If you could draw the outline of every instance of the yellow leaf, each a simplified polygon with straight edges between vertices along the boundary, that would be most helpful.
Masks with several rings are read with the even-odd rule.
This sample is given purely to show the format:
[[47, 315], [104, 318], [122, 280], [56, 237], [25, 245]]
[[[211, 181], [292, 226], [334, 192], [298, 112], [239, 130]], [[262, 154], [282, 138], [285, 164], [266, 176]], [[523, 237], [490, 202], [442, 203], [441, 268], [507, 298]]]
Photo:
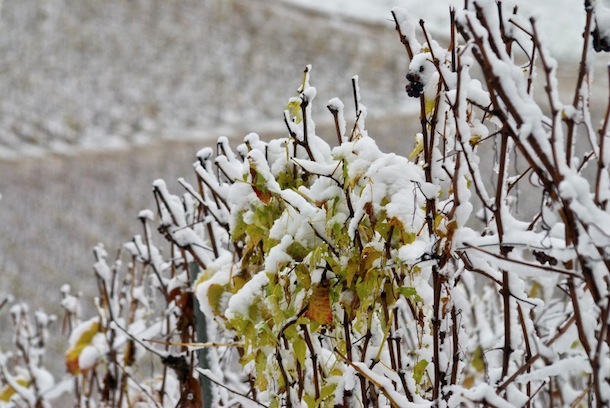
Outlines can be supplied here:
[[360, 273], [362, 277], [373, 267], [373, 263], [377, 260], [382, 257], [382, 253], [379, 251], [371, 247], [365, 247], [361, 254]]
[[221, 305], [221, 301], [223, 296], [226, 291], [226, 287], [219, 284], [211, 284], [208, 289], [207, 294], [208, 302], [210, 306], [216, 315], [222, 314]]
[[414, 160], [423, 150], [423, 138], [421, 134], [417, 134], [416, 139], [416, 145], [409, 157], [410, 161]]
[[213, 271], [208, 269], [204, 269], [198, 276], [196, 281], [194, 285], [195, 288], [199, 285], [205, 282], [209, 279], [214, 275]]
[[291, 98], [290, 102], [286, 105], [285, 110], [289, 112], [289, 117], [293, 119], [297, 124], [301, 122], [302, 120], [302, 115], [301, 102], [299, 98]]
[[469, 144], [473, 147], [477, 145], [481, 140], [481, 136], [479, 135], [473, 135], [469, 140]]
[[70, 342], [73, 345], [66, 351], [66, 365], [68, 372], [74, 375], [80, 374], [81, 368], [79, 365], [79, 358], [84, 348], [90, 345], [94, 337], [99, 331], [99, 323], [96, 318], [83, 323], [72, 333], [77, 337], [74, 342], [71, 337]]
[[419, 384], [422, 378], [425, 373], [425, 370], [428, 365], [428, 361], [424, 359], [422, 359], [414, 366], [413, 373], [413, 379], [415, 380], [416, 384]]
[[428, 115], [432, 112], [435, 107], [435, 99], [425, 100], [425, 114]]
[[530, 298], [538, 298], [542, 297], [543, 288], [541, 284], [536, 281], [534, 281], [531, 287], [529, 295]]
[[262, 391], [266, 390], [268, 386], [268, 381], [264, 373], [268, 370], [267, 361], [267, 357], [265, 353], [259, 350], [256, 354], [255, 361], [256, 368], [257, 372], [257, 375], [255, 379], [256, 386]]
[[345, 277], [347, 286], [350, 288], [354, 280], [354, 278], [359, 269], [359, 265], [356, 260], [350, 259], [347, 264], [345, 273], [346, 275]]
[[[15, 393], [15, 392], [14, 388], [9, 385], [5, 385], [0, 391], [0, 401], [9, 402], [11, 398]], [[18, 384], [24, 387], [28, 387], [29, 386], [29, 382], [25, 379], [21, 377], [19, 377], [15, 379], [17, 383]]]
[[436, 215], [434, 219], [434, 228], [437, 229], [443, 220], [444, 219], [443, 215], [439, 213], [439, 214]]
[[136, 359], [136, 349], [134, 341], [130, 339], [127, 343], [123, 355], [123, 362], [125, 367], [131, 366], [135, 363]]
[[469, 389], [474, 385], [474, 377], [472, 376], [468, 376], [463, 380], [462, 385], [464, 388]]

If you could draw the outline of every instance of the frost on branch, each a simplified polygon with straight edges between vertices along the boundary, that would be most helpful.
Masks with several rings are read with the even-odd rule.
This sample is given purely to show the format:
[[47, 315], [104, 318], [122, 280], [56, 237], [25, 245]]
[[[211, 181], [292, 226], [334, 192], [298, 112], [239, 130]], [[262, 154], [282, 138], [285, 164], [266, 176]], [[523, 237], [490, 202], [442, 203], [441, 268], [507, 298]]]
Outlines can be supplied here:
[[[6, 352], [0, 349], [0, 407], [11, 406], [42, 406], [46, 401], [55, 398], [68, 390], [65, 383], [57, 383], [54, 377], [45, 366], [44, 358], [49, 337], [49, 326], [56, 320], [55, 316], [47, 314], [41, 311], [31, 312], [26, 304], [20, 303], [11, 306], [9, 312], [13, 327], [13, 340], [14, 352]], [[11, 299], [4, 299], [0, 304], [0, 310], [9, 303]]]

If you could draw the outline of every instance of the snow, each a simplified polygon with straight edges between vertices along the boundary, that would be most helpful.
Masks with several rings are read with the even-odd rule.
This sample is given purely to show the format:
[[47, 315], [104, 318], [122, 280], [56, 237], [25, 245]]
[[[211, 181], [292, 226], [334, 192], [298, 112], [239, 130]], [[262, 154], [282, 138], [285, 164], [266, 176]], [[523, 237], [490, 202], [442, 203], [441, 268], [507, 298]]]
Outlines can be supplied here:
[[590, 372], [590, 368], [588, 360], [583, 356], [577, 356], [573, 357], [570, 357], [559, 359], [551, 364], [522, 375], [518, 377], [517, 382], [522, 384], [533, 381], [541, 381], [546, 380], [550, 377], [568, 375], [573, 372], [583, 373], [584, 372]]
[[594, 2], [595, 12], [595, 22], [596, 26], [600, 32], [600, 36], [606, 40], [610, 39], [610, 8], [607, 6], [610, 6], [610, 2], [606, 2], [606, 5], [602, 4], [605, 2], [599, 0]]
[[[346, 128], [346, 123], [344, 113], [344, 103], [338, 98], [336, 97], [329, 100], [327, 106], [332, 113], [337, 112], [337, 118], [339, 129], [339, 131], [342, 141], [345, 136]], [[0, 198], [1, 200], [1, 195]]]
[[483, 401], [498, 408], [514, 408], [514, 405], [508, 402], [497, 394], [495, 388], [488, 384], [482, 383], [468, 390], [462, 389], [460, 390], [460, 394], [452, 396], [449, 401], [450, 406], [457, 406], [461, 403], [469, 404], [473, 401]]
[[246, 317], [249, 315], [249, 311], [250, 305], [252, 305], [255, 298], [262, 295], [264, 288], [268, 283], [269, 279], [266, 272], [262, 271], [255, 275], [235, 294], [230, 299], [225, 314], [228, 319], [236, 318], [240, 315]]
[[292, 261], [292, 257], [286, 253], [287, 248], [294, 242], [292, 236], [288, 235], [284, 235], [281, 239], [280, 243], [272, 248], [269, 252], [265, 259], [265, 271], [268, 273], [277, 274], [279, 270], [279, 266], [286, 263]]
[[104, 346], [105, 340], [104, 336], [100, 334], [96, 334], [92, 342], [92, 345], [89, 345], [83, 348], [78, 358], [78, 365], [81, 370], [86, 370], [94, 366], [98, 359], [105, 354], [105, 348]]
[[[338, 18], [347, 17], [371, 23], [386, 23], [393, 20], [390, 11], [396, 6], [404, 9], [409, 13], [398, 15], [402, 28], [406, 28], [410, 31], [415, 28], [412, 24], [402, 24], [409, 18], [409, 14], [416, 16], [416, 20], [423, 19], [426, 23], [426, 28], [432, 32], [433, 36], [438, 35], [448, 36], [449, 18], [449, 7], [463, 8], [463, 0], [441, 0], [425, 2], [421, 0], [340, 0], [331, 1], [323, 0], [281, 0], [301, 7], [326, 13], [332, 18]], [[579, 56], [582, 48], [582, 27], [584, 23], [585, 15], [582, 1], [566, 0], [543, 0], [529, 1], [503, 0], [504, 10], [511, 11], [516, 4], [519, 8], [519, 14], [536, 16], [539, 23], [539, 31], [543, 31], [549, 42], [549, 48], [554, 56], [564, 59], [576, 60]]]
[[416, 241], [411, 244], [403, 245], [399, 250], [398, 255], [401, 261], [411, 264], [421, 260], [422, 257], [427, 250], [427, 244], [422, 241]]
[[412, 51], [415, 52], [421, 48], [421, 46], [416, 38], [416, 23], [414, 13], [410, 13], [409, 11], [402, 7], [392, 7], [392, 14], [396, 21], [399, 27], [400, 31], [406, 38]]
[[154, 213], [150, 210], [148, 209], [144, 209], [146, 210], [141, 210], [138, 214], [138, 218], [143, 219], [145, 219], [149, 221], [154, 221], [155, 217]]
[[317, 91], [315, 87], [307, 87], [302, 93], [301, 97], [303, 102], [304, 103], [308, 104], [313, 101], [317, 94]]

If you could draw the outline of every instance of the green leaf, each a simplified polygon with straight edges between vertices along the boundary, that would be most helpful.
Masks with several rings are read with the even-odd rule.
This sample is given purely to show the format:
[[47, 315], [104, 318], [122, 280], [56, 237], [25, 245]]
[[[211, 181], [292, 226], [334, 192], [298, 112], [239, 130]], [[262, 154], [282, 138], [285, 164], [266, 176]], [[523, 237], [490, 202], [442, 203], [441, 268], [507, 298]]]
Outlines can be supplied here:
[[481, 347], [482, 346], [478, 346], [474, 352], [471, 364], [474, 369], [479, 372], [483, 372], [485, 369], [485, 362], [483, 356], [483, 351]]
[[243, 216], [243, 212], [239, 213], [237, 217], [237, 221], [231, 233], [234, 242], [243, 239], [244, 235], [245, 235], [246, 231], [247, 224], [244, 221]]
[[365, 278], [359, 277], [358, 278], [355, 285], [356, 293], [361, 303], [361, 310], [367, 310], [370, 306], [374, 304], [377, 299], [378, 293], [378, 281], [379, 275], [377, 270], [372, 270], [368, 272]]
[[418, 384], [419, 384], [425, 372], [425, 370], [428, 364], [428, 361], [424, 359], [424, 360], [419, 361], [415, 366], [413, 372], [413, 378], [417, 385]]
[[416, 289], [413, 287], [400, 287], [396, 290], [402, 295], [406, 298], [411, 298], [416, 302], [423, 302], [423, 300], [417, 293]]
[[248, 243], [248, 246], [253, 247], [257, 247], [260, 242], [265, 234], [265, 232], [259, 225], [255, 224], [251, 224], [246, 227], [246, 231], [250, 239]]
[[342, 160], [341, 158], [342, 168], [342, 174], [344, 182], [344, 189], [347, 184], [347, 182], [349, 178], [349, 174], [347, 165], [347, 161], [343, 158]]
[[288, 170], [279, 173], [276, 178], [276, 180], [282, 189], [297, 189], [304, 184], [303, 178], [299, 176], [300, 177], [295, 177], [293, 172]]
[[292, 257], [296, 262], [302, 262], [303, 259], [308, 255], [310, 251], [301, 244], [300, 243], [295, 241], [287, 247], [286, 253]]
[[306, 403], [308, 408], [315, 408], [318, 406], [317, 404], [314, 396], [308, 394], [304, 394], [306, 395], [303, 395], [303, 399]]
[[311, 275], [309, 271], [307, 266], [303, 263], [300, 263], [296, 265], [295, 269], [295, 273], [299, 281], [304, 289], [308, 291], [311, 286]]
[[259, 350], [256, 355], [255, 361], [257, 374], [255, 381], [257, 387], [262, 391], [266, 390], [268, 386], [267, 378], [265, 375], [268, 369], [267, 364], [267, 357], [265, 353]]
[[330, 383], [323, 387], [320, 394], [320, 398], [318, 400], [318, 406], [326, 399], [334, 394], [335, 391], [337, 387], [337, 383]]
[[347, 286], [351, 287], [352, 284], [355, 276], [359, 269], [359, 263], [352, 259], [350, 259], [347, 264], [346, 267], [345, 271], [346, 275], [345, 277]]
[[303, 368], [305, 364], [306, 352], [306, 344], [305, 340], [301, 337], [297, 337], [293, 339], [293, 346], [296, 359], [300, 364]]
[[406, 299], [407, 298], [417, 295], [417, 292], [415, 288], [413, 287], [402, 287], [398, 288], [399, 293], [403, 295]]
[[403, 231], [402, 236], [402, 242], [404, 244], [410, 244], [416, 241], [417, 235], [413, 232], [409, 232]]
[[213, 311], [215, 315], [219, 315], [223, 312], [220, 308], [220, 302], [224, 293], [225, 293], [226, 289], [225, 287], [219, 284], [211, 284], [208, 289], [207, 295], [209, 304]]
[[280, 345], [277, 338], [270, 327], [267, 322], [261, 322], [256, 326], [259, 343], [259, 347], [268, 344], [272, 344], [276, 346]]
[[291, 98], [290, 102], [286, 105], [285, 110], [288, 111], [289, 115], [290, 118], [294, 119], [297, 124], [301, 122], [302, 120], [302, 112], [300, 99], [295, 98]]
[[328, 252], [328, 246], [324, 243], [312, 249], [309, 261], [309, 272], [312, 273], [322, 261]]

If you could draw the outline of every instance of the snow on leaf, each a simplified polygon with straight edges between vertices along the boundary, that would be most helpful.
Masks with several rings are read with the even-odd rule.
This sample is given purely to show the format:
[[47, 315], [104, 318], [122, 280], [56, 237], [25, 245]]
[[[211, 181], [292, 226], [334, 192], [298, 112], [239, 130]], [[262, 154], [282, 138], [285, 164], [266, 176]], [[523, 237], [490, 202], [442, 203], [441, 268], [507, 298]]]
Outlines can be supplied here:
[[100, 327], [98, 318], [93, 318], [82, 323], [74, 329], [70, 337], [68, 350], [66, 352], [66, 365], [68, 372], [74, 375], [78, 374], [83, 370], [90, 368], [94, 365], [99, 353], [94, 350], [92, 344], [95, 337], [99, 332]]
[[[16, 393], [15, 389], [11, 386], [7, 384], [0, 389], [0, 401], [9, 402], [11, 399]], [[15, 382], [21, 386], [27, 388], [29, 385], [29, 381], [26, 379], [22, 377], [16, 377]]]

